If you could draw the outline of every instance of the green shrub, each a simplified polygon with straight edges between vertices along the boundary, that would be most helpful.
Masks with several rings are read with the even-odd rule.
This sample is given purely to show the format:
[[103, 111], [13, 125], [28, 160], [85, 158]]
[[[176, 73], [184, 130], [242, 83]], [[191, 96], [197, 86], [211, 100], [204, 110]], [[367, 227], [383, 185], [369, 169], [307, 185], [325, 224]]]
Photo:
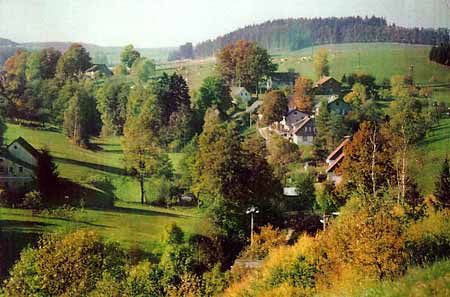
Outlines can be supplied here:
[[164, 296], [164, 287], [160, 281], [162, 277], [162, 271], [155, 265], [147, 261], [144, 261], [135, 266], [131, 268], [125, 282], [125, 287], [124, 296], [153, 296], [155, 297], [160, 296]]
[[21, 206], [22, 208], [29, 209], [41, 209], [43, 205], [43, 199], [41, 194], [37, 191], [32, 191], [27, 193], [26, 193], [22, 201]]
[[169, 225], [166, 225], [164, 230], [163, 237], [163, 242], [169, 245], [178, 244], [182, 244], [184, 241], [184, 234], [182, 230], [177, 224], [173, 223]]
[[83, 296], [95, 289], [97, 281], [101, 280], [103, 273], [108, 273], [114, 279], [124, 277], [124, 255], [116, 245], [105, 244], [97, 234], [91, 231], [82, 230], [64, 236], [58, 235], [45, 236], [41, 239], [37, 248], [24, 251], [20, 259], [11, 271], [11, 277], [6, 281], [5, 296]]
[[420, 220], [410, 225], [406, 233], [407, 240], [406, 244], [409, 255], [412, 262], [420, 264], [429, 263], [436, 260], [436, 259], [450, 257], [450, 210], [443, 210], [441, 211], [432, 211]]

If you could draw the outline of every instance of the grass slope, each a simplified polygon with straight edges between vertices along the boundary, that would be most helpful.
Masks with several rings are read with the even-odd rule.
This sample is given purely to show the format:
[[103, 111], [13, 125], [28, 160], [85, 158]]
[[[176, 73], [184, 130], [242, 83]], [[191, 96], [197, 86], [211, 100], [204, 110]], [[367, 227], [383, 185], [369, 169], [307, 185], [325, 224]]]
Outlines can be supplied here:
[[435, 263], [429, 267], [421, 268], [416, 268], [409, 270], [405, 276], [398, 280], [390, 282], [385, 281], [354, 294], [349, 294], [345, 296], [384, 297], [399, 297], [422, 296], [426, 296], [443, 297], [450, 296], [450, 261], [446, 260]]
[[[81, 184], [102, 194], [93, 198], [97, 199], [101, 196], [107, 196], [103, 198], [115, 198], [123, 201], [136, 202], [140, 201], [140, 195], [138, 183], [131, 177], [126, 175], [124, 168], [123, 153], [120, 137], [98, 138], [92, 138], [93, 150], [84, 149], [70, 143], [64, 135], [58, 132], [38, 130], [14, 124], [8, 123], [5, 135], [5, 143], [8, 143], [20, 136], [24, 137], [28, 141], [36, 148], [40, 149], [45, 147], [49, 149], [57, 164], [61, 176]], [[97, 189], [87, 182], [94, 177], [102, 177], [107, 176], [111, 184], [107, 187]], [[176, 171], [179, 163], [182, 158], [182, 154], [170, 154], [171, 159]]]

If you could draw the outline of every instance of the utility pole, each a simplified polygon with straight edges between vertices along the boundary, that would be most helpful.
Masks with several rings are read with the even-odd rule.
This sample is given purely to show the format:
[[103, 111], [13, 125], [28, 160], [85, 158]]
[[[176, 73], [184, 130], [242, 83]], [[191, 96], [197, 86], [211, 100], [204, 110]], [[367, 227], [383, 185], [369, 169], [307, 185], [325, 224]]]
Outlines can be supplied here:
[[252, 206], [247, 209], [246, 214], [250, 214], [251, 216], [251, 247], [253, 244], [253, 238], [254, 214], [258, 214], [259, 213], [259, 209], [257, 207], [253, 206]]

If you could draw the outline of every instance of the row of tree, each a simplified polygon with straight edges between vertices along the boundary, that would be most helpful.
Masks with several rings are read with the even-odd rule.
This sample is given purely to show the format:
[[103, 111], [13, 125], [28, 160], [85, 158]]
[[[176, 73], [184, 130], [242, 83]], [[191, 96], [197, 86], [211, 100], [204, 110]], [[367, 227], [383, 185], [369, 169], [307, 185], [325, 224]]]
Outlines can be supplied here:
[[372, 17], [351, 17], [339, 18], [333, 17], [331, 18], [323, 18], [307, 19], [303, 18], [295, 19], [284, 19], [269, 21], [261, 24], [248, 26], [217, 38], [200, 43], [195, 48], [195, 57], [205, 57], [212, 56], [227, 45], [243, 39], [254, 41], [269, 50], [284, 49], [295, 50], [315, 45], [335, 43], [368, 42], [388, 42], [435, 45], [443, 42], [448, 44], [449, 38], [448, 30], [444, 29], [405, 28], [397, 26], [393, 24], [389, 26], [384, 18]]
[[434, 46], [431, 50], [429, 56], [430, 61], [432, 61], [443, 65], [450, 66], [450, 44], [446, 43], [448, 44], [441, 44], [438, 46]]

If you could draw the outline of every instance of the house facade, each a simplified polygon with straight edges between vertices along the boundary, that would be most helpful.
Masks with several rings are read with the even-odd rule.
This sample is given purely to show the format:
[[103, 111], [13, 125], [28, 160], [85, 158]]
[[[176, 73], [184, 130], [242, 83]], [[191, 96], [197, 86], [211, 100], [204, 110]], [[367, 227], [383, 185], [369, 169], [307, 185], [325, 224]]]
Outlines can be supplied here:
[[21, 137], [19, 137], [6, 147], [1, 150], [0, 155], [0, 186], [9, 190], [16, 190], [28, 187], [33, 184], [35, 175], [35, 170], [38, 164], [39, 152], [30, 145], [26, 140]]
[[295, 124], [299, 123], [309, 116], [309, 114], [300, 110], [296, 108], [291, 110], [283, 117], [283, 119], [280, 123], [283, 125], [286, 130], [290, 130]]
[[310, 117], [308, 116], [301, 122], [294, 126], [294, 127], [291, 133], [291, 137], [292, 141], [293, 142], [298, 145], [312, 145], [316, 134], [315, 120], [314, 117]]

